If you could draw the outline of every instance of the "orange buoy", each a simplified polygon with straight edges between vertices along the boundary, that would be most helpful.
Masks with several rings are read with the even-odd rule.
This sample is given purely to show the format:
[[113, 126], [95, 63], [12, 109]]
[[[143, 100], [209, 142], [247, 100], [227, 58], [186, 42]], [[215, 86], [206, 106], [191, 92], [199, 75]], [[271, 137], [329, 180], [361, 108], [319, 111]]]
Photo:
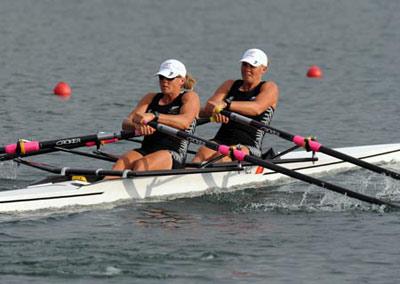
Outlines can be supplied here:
[[307, 73], [307, 77], [312, 78], [321, 78], [323, 76], [322, 71], [317, 65], [314, 65], [309, 68]]
[[70, 86], [65, 82], [58, 82], [54, 89], [54, 94], [59, 96], [68, 97], [72, 94], [72, 91]]

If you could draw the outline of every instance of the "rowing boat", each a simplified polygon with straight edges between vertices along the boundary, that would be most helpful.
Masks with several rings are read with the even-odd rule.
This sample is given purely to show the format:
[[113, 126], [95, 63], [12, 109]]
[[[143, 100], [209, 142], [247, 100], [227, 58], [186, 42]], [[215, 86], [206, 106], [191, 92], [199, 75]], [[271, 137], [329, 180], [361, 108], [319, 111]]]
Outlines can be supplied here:
[[[220, 144], [175, 128], [152, 121], [148, 122], [149, 126], [162, 133], [184, 139], [191, 143], [206, 146], [224, 156], [229, 155], [235, 162], [224, 164], [215, 164], [214, 160], [198, 165], [186, 164], [187, 168], [174, 170], [137, 172], [130, 170], [119, 171], [98, 169], [93, 170], [85, 169], [58, 168], [49, 165], [27, 161], [22, 157], [60, 151], [113, 161], [117, 159], [104, 152], [96, 151], [91, 154], [71, 149], [96, 145], [98, 150], [102, 144], [115, 142], [122, 139], [130, 140], [138, 134], [124, 132], [107, 134], [103, 133], [45, 141], [30, 141], [20, 140], [15, 144], [10, 144], [0, 148], [0, 161], [13, 160], [19, 163], [57, 174], [56, 179], [47, 179], [22, 189], [0, 192], [0, 212], [24, 211], [71, 206], [95, 205], [123, 200], [145, 201], [150, 200], [161, 200], [200, 195], [209, 192], [217, 192], [228, 189], [235, 190], [259, 184], [271, 185], [280, 180], [289, 177], [309, 183], [334, 192], [372, 204], [400, 209], [400, 205], [360, 193], [311, 176], [334, 170], [338, 171], [358, 166], [400, 181], [400, 173], [377, 165], [382, 162], [400, 161], [400, 144], [373, 145], [332, 149], [321, 144], [311, 137], [307, 138], [274, 128], [238, 114], [223, 109], [218, 111], [232, 120], [248, 126], [257, 128], [292, 142], [295, 146], [277, 155], [270, 153], [270, 157], [258, 158], [244, 152], [239, 149]], [[121, 178], [111, 180], [91, 179], [107, 176], [116, 176]], [[293, 150], [300, 147], [306, 148], [307, 152]], [[81, 175], [82, 180], [76, 180], [73, 175]]]
[[[70, 206], [84, 206], [115, 202], [121, 200], [133, 200], [138, 202], [160, 200], [169, 200], [184, 197], [197, 196], [208, 193], [220, 192], [224, 190], [237, 190], [261, 184], [266, 186], [274, 184], [278, 181], [288, 181], [287, 177], [281, 173], [255, 165], [244, 162], [237, 162], [225, 164], [213, 164], [209, 167], [201, 168], [190, 168], [166, 171], [133, 172], [121, 173], [122, 177], [114, 180], [102, 180], [93, 182], [74, 180], [40, 182], [22, 189], [0, 191], [0, 212], [25, 211], [52, 208], [60, 208]], [[320, 175], [330, 171], [341, 171], [355, 167], [355, 165], [320, 152], [315, 153], [302, 151], [292, 151], [271, 162], [296, 172], [308, 175]], [[372, 145], [340, 148], [334, 150], [372, 164], [400, 161], [400, 144], [394, 144]], [[65, 175], [70, 169], [62, 168], [59, 172]], [[102, 170], [92, 170], [91, 174], [100, 173]]]

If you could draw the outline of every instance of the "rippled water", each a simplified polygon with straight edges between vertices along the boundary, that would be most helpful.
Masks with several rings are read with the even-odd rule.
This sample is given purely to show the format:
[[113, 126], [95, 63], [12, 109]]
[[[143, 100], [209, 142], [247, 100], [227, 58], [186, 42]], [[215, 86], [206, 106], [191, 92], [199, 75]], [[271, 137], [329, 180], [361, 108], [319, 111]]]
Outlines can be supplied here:
[[[113, 1], [5, 0], [0, 2], [0, 146], [21, 138], [45, 140], [119, 129], [121, 120], [147, 91], [158, 89], [153, 75], [162, 60], [173, 57], [181, 59], [198, 80], [197, 89], [203, 103], [223, 80], [240, 76], [238, 58], [246, 48], [259, 47], [268, 53], [271, 63], [268, 77], [279, 84], [281, 92], [280, 103], [273, 121], [275, 127], [303, 135], [315, 135], [328, 147], [399, 142], [398, 121], [400, 106], [398, 95], [400, 84], [398, 78], [400, 35], [400, 1], [346, 1], [310, 0], [248, 1], [119, 0]], [[396, 241], [400, 232], [399, 213], [362, 203], [298, 182], [288, 184], [246, 189], [242, 191], [162, 202], [136, 204], [128, 202], [90, 208], [75, 208], [16, 215], [0, 214], [0, 283], [142, 283], [397, 283], [399, 278], [400, 252]], [[330, 175], [326, 180], [364, 193], [400, 201], [399, 182], [362, 170]], [[0, 186], [2, 190], [21, 187], [42, 177], [44, 173], [3, 162], [0, 166]], [[54, 154], [34, 158], [39, 161], [71, 166], [110, 167], [107, 163], [64, 154]], [[73, 89], [72, 99], [65, 101], [50, 94], [57, 81], [68, 81]], [[308, 66], [318, 64], [325, 71], [322, 81], [305, 78]], [[268, 137], [264, 146], [283, 150], [289, 144], [274, 137]], [[106, 147], [110, 152], [120, 153], [133, 145], [126, 143]], [[210, 138], [216, 127], [198, 127], [198, 134]], [[400, 164], [387, 164], [389, 168], [400, 171]]]

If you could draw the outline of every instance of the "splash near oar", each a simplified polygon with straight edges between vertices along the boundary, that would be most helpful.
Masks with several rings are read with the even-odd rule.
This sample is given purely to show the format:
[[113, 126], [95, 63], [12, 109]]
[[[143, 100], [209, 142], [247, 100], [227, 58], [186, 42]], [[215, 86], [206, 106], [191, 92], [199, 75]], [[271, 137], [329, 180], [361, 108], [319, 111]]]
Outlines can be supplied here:
[[380, 174], [384, 174], [395, 179], [400, 179], [400, 173], [395, 172], [367, 162], [363, 160], [355, 158], [327, 147], [323, 145], [318, 142], [313, 140], [313, 138], [307, 138], [299, 135], [295, 135], [264, 124], [255, 120], [249, 118], [236, 113], [225, 110], [215, 110], [219, 113], [228, 117], [233, 121], [246, 125], [252, 126], [262, 130], [270, 134], [278, 136], [284, 139], [292, 142], [299, 146], [304, 148], [308, 151], [320, 152], [325, 154], [336, 158], [356, 165]]
[[239, 161], [245, 161], [255, 165], [263, 167], [290, 177], [336, 192], [358, 200], [378, 205], [385, 205], [394, 208], [400, 208], [400, 206], [372, 197], [367, 196], [357, 192], [352, 191], [343, 187], [306, 175], [289, 169], [275, 164], [267, 160], [263, 160], [259, 158], [249, 155], [241, 151], [225, 145], [219, 144], [174, 128], [164, 125], [159, 124], [153, 121], [147, 124], [151, 126], [163, 133], [182, 138], [199, 145], [203, 145], [224, 155], [230, 156]]
[[[272, 156], [271, 160], [265, 161], [249, 156], [223, 145], [216, 144], [197, 136], [188, 136], [188, 133], [169, 128], [172, 135], [177, 135], [195, 144], [206, 145], [226, 155], [228, 154], [235, 159], [241, 159], [241, 162], [217, 163], [211, 159], [205, 163], [185, 163], [185, 168], [166, 170], [134, 171], [130, 169], [121, 171], [96, 168], [89, 169], [93, 165], [84, 161], [84, 167], [80, 168], [69, 167], [61, 156], [56, 160], [61, 165], [53, 165], [25, 160], [24, 157], [55, 152], [59, 152], [82, 156], [99, 160], [114, 162], [120, 156], [98, 149], [92, 152], [75, 150], [80, 144], [74, 144], [69, 148], [65, 146], [57, 146], [23, 154], [0, 154], [0, 161], [13, 159], [17, 163], [25, 166], [52, 173], [53, 174], [22, 188], [0, 191], [0, 213], [16, 211], [20, 212], [25, 211], [76, 206], [89, 206], [125, 200], [143, 201], [148, 200], [170, 200], [176, 198], [197, 196], [211, 192], [219, 192], [228, 188], [235, 191], [259, 184], [271, 184], [278, 180], [289, 180], [293, 177], [366, 202], [395, 207], [397, 205], [342, 188], [308, 176], [332, 171], [336, 172], [346, 170], [355, 166], [330, 156], [318, 153], [314, 155], [305, 151], [293, 151], [293, 147]], [[379, 162], [400, 161], [400, 142], [391, 144], [360, 146], [340, 148], [335, 150], [371, 162]], [[165, 126], [155, 124], [156, 130], [169, 130]], [[83, 146], [93, 145], [102, 146], [93, 141]], [[117, 179], [101, 179], [106, 176], [113, 176]], [[272, 164], [283, 167], [276, 168]], [[100, 138], [110, 138], [104, 136]]]

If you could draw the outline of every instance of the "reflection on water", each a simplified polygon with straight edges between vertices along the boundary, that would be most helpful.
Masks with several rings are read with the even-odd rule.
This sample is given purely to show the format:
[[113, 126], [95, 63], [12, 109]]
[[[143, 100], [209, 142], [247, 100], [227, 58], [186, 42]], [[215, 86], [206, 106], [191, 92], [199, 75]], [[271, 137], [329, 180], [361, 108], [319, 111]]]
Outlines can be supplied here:
[[187, 223], [191, 219], [186, 216], [181, 215], [176, 212], [162, 208], [147, 207], [140, 210], [139, 212], [141, 216], [138, 216], [136, 220], [137, 224], [144, 226], [160, 226], [168, 228], [179, 228], [182, 223]]

